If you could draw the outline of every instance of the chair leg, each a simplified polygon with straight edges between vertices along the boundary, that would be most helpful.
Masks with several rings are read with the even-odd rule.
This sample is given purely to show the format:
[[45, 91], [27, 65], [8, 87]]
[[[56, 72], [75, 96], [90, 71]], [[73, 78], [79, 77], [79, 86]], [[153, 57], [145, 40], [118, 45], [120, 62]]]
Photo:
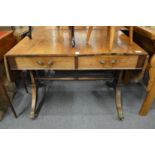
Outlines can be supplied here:
[[129, 40], [131, 46], [133, 42], [133, 26], [130, 26], [129, 29]]
[[110, 26], [109, 29], [109, 36], [110, 34], [109, 39], [109, 50], [111, 51], [113, 47], [113, 45], [115, 34], [115, 26]]
[[89, 42], [90, 36], [93, 29], [93, 26], [89, 26], [87, 35], [86, 42], [87, 44]]

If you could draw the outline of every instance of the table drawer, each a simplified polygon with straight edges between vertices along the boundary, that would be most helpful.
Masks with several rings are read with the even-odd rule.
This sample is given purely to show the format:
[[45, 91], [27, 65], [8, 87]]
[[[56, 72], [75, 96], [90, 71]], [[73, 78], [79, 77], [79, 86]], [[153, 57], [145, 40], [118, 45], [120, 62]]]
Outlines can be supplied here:
[[138, 56], [133, 55], [127, 56], [116, 55], [113, 55], [109, 56], [83, 56], [79, 57], [79, 69], [105, 69], [103, 68], [108, 69], [106, 68], [111, 69], [132, 69], [136, 68], [138, 59]]
[[66, 69], [70, 70], [68, 69], [74, 69], [74, 57], [16, 57], [12, 58], [12, 56], [9, 60], [10, 65], [11, 69], [17, 69], [21, 70], [26, 69], [41, 69], [39, 70], [46, 69], [56, 69], [61, 70]]

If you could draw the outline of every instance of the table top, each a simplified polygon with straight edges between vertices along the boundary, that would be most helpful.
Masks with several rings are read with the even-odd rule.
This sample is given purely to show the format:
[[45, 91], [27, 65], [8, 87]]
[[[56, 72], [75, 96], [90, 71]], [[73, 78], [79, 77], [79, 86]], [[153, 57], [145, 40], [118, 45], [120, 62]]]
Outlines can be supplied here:
[[147, 37], [152, 40], [155, 40], [155, 26], [135, 26], [134, 28], [134, 32], [135, 31]]
[[125, 34], [120, 31], [116, 32], [114, 44], [113, 49], [112, 51], [109, 51], [108, 46], [107, 31], [106, 27], [105, 29], [96, 29], [92, 32], [89, 43], [86, 43], [87, 30], [75, 30], [75, 34], [76, 46], [75, 48], [72, 48], [70, 41], [70, 35], [68, 30], [49, 30], [41, 29], [33, 30], [32, 33], [32, 40], [27, 37], [26, 37], [22, 40], [13, 48], [5, 55], [8, 56], [26, 56], [47, 55], [54, 55], [58, 56], [61, 55], [70, 56], [74, 56], [78, 53], [80, 55], [90, 55], [90, 54], [94, 55], [101, 54], [130, 54], [143, 55], [147, 54], [142, 48], [135, 43], [133, 43], [131, 47], [129, 44], [129, 39]]
[[12, 31], [0, 31], [0, 39], [2, 39], [7, 36], [11, 34], [12, 33], [14, 32]]

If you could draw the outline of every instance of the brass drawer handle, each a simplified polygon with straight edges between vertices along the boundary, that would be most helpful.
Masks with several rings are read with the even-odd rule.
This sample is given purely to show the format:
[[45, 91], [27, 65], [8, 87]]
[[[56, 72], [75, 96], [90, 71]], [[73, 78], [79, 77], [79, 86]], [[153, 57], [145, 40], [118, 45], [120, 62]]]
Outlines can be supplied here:
[[116, 64], [117, 60], [111, 60], [111, 64]]
[[98, 61], [101, 63], [99, 64], [105, 64], [105, 61], [103, 60]]
[[42, 66], [45, 64], [41, 61], [37, 61], [36, 63]]
[[48, 63], [49, 66], [53, 65], [54, 63], [51, 59]]

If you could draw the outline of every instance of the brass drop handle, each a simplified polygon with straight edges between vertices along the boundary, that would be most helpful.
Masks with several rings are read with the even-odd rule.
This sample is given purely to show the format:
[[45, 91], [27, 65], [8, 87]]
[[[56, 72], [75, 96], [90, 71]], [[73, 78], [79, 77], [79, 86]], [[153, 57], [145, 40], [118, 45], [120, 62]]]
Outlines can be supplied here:
[[37, 61], [36, 63], [42, 66], [45, 64], [41, 61]]
[[118, 60], [111, 60], [111, 64], [115, 64], [117, 61]]
[[54, 63], [51, 59], [48, 63], [49, 66], [53, 65]]
[[101, 63], [99, 64], [105, 64], [105, 61], [103, 60], [98, 61]]

